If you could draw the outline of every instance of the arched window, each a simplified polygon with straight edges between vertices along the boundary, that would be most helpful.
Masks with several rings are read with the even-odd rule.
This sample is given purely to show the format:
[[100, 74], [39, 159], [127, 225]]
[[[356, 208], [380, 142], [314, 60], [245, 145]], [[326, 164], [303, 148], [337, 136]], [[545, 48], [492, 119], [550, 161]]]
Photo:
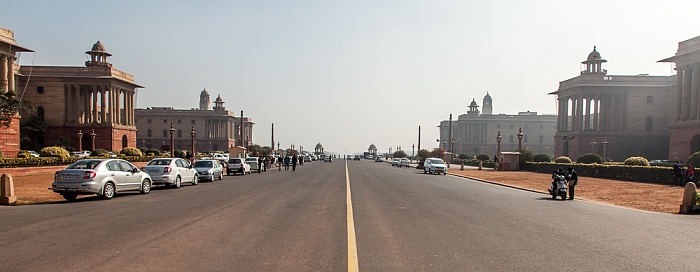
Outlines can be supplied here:
[[150, 129], [148, 129], [147, 133], [147, 137], [152, 137], [152, 130]]
[[646, 131], [652, 131], [653, 125], [653, 120], [651, 116], [648, 116], [646, 119]]
[[164, 129], [163, 132], [163, 138], [167, 138], [168, 137], [167, 134], [167, 130]]
[[44, 117], [44, 108], [42, 107], [38, 107], [37, 110], [37, 114], [43, 121]]
[[126, 148], [128, 145], [128, 140], [126, 135], [123, 135], [122, 140], [122, 148]]

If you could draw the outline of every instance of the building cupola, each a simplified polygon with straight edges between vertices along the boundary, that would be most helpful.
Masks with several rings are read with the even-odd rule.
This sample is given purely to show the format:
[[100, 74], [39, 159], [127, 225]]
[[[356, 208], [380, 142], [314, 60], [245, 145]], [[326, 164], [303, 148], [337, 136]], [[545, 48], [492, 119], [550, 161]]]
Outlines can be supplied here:
[[225, 109], [224, 104], [225, 103], [219, 94], [217, 98], [214, 103], [215, 104], [214, 109], [215, 110], [223, 110]]
[[475, 101], [475, 99], [473, 99], [469, 106], [469, 111], [466, 113], [469, 115], [477, 115], [479, 114], [478, 105]]
[[587, 60], [580, 63], [587, 65], [586, 66], [585, 70], [581, 71], [581, 75], [606, 75], [607, 71], [602, 68], [602, 64], [608, 61], [601, 57], [600, 53], [597, 51], [595, 45], [593, 50], [588, 56]]
[[204, 89], [200, 94], [199, 106], [199, 110], [210, 110], [210, 96], [208, 92], [207, 93], [206, 88], [204, 88]]
[[486, 96], [483, 99], [483, 104], [482, 109], [483, 113], [481, 114], [491, 115], [493, 111], [492, 104], [492, 99], [489, 93], [487, 92]]
[[86, 61], [85, 65], [88, 67], [97, 66], [101, 66], [112, 67], [112, 64], [107, 61], [107, 58], [113, 56], [107, 52], [105, 46], [98, 40], [92, 47], [90, 51], [85, 52], [90, 58], [90, 60]]

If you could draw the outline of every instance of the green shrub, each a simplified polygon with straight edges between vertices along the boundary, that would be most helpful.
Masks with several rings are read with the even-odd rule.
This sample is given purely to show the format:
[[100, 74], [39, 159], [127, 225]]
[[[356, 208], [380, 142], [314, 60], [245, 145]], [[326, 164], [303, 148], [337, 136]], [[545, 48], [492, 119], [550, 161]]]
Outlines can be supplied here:
[[458, 158], [461, 159], [465, 160], [470, 159], [470, 156], [466, 154], [459, 154]]
[[108, 157], [109, 155], [108, 151], [104, 149], [96, 149], [92, 151], [91, 150], [91, 155], [89, 156], [93, 157], [97, 156], [98, 157]]
[[561, 157], [557, 157], [554, 161], [556, 163], [566, 163], [571, 164], [572, 162], [572, 161], [569, 157], [565, 156], [559, 156]]
[[39, 151], [41, 157], [56, 157], [60, 158], [64, 160], [70, 158], [70, 153], [65, 149], [61, 147], [57, 146], [53, 146], [49, 147], [46, 147], [40, 150], [40, 153]]
[[699, 194], [696, 190], [695, 195], [695, 199], [694, 197], [696, 205], [700, 205], [700, 192]]
[[143, 154], [149, 153], [148, 152], [149, 149], [146, 147], [139, 147], [141, 148], [138, 148], [142, 153]]
[[124, 148], [118, 153], [123, 154], [126, 156], [143, 156], [142, 152], [139, 149], [131, 147], [128, 147]]
[[152, 153], [156, 156], [160, 156], [162, 152], [160, 150], [156, 149], [150, 149], [145, 153], [149, 154], [147, 153]]
[[483, 161], [487, 161], [491, 160], [491, 157], [489, 155], [485, 154], [480, 154], [476, 156], [476, 160]]
[[686, 166], [687, 165], [692, 162], [696, 167], [699, 165], [700, 161], [700, 151], [693, 153], [687, 160]]
[[578, 157], [577, 162], [578, 163], [586, 164], [590, 164], [594, 163], [601, 164], [603, 163], [603, 161], [602, 157], [597, 154], [593, 153], [585, 153]]
[[541, 153], [543, 154], [538, 154], [534, 156], [534, 162], [551, 162], [551, 157], [547, 154]]
[[628, 165], [645, 166], [649, 166], [649, 163], [647, 159], [643, 157], [629, 157], [631, 158], [627, 158], [624, 162], [624, 165]]
[[4, 157], [2, 152], [0, 149], [0, 158], [3, 158]]
[[17, 158], [28, 158], [32, 157], [28, 151], [26, 150], [20, 150], [17, 156]]

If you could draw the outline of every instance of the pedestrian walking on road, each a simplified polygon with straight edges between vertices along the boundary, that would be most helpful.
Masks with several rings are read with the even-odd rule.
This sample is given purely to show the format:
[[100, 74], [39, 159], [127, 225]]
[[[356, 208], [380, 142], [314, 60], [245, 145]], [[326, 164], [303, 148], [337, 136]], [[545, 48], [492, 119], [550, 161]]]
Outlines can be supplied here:
[[263, 157], [261, 156], [262, 157], [258, 157], [258, 173], [261, 173], [262, 172], [263, 162]]
[[292, 169], [294, 173], [295, 171], [298, 160], [298, 158], [296, 154], [294, 156], [293, 154], [292, 161]]
[[572, 167], [568, 167], [567, 170], [566, 179], [568, 182], [569, 190], [568, 188], [569, 195], [569, 199], [572, 200], [574, 199], [575, 187], [576, 186], [578, 181], [578, 177], [576, 172]]
[[289, 169], [289, 166], [291, 158], [289, 156], [285, 156], [284, 160], [285, 170], [286, 171], [290, 170]]
[[268, 167], [268, 159], [265, 155], [265, 157], [263, 157], [263, 172], [267, 172], [266, 171]]

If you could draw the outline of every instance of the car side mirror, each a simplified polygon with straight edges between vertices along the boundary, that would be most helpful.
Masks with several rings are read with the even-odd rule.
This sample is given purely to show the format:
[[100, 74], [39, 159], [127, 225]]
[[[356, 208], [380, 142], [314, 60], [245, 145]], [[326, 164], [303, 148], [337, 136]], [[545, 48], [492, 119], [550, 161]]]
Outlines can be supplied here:
[[133, 168], [132, 171], [134, 173], [139, 173], [140, 171], [141, 170], [137, 168]]

